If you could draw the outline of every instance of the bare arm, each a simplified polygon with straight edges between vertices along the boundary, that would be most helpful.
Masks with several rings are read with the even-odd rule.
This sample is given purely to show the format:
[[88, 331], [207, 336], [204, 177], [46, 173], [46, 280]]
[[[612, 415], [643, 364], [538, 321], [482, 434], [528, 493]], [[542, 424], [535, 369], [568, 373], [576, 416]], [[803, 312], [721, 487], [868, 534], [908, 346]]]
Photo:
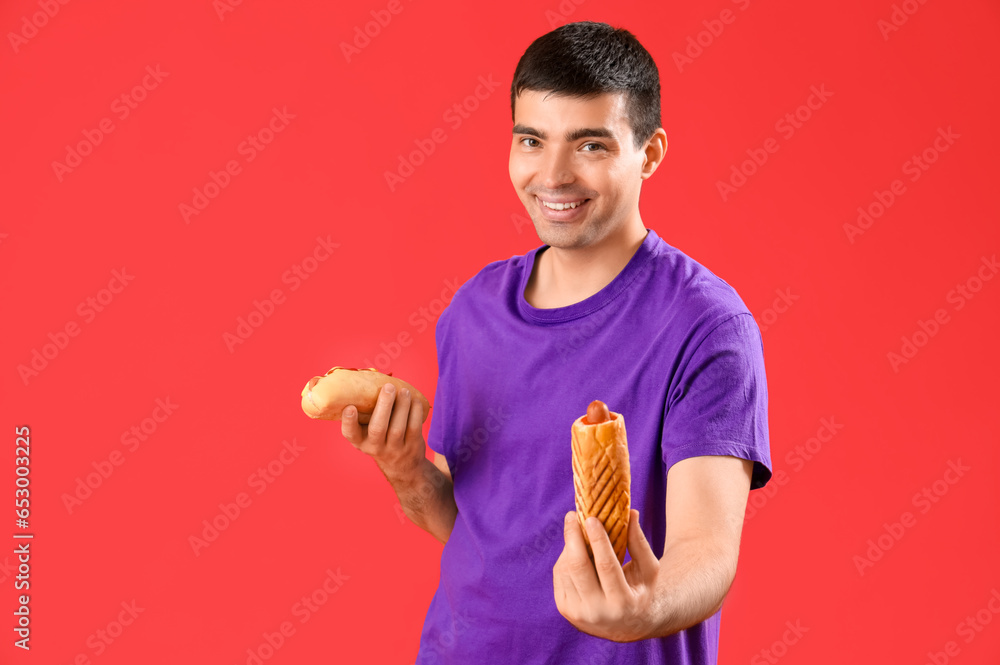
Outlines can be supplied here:
[[629, 519], [628, 548], [631, 560], [623, 566], [619, 563], [603, 525], [597, 517], [588, 516], [586, 526], [593, 552], [592, 562], [586, 552], [583, 532], [575, 510], [564, 515], [565, 548], [553, 568], [553, 588], [556, 605], [561, 614], [582, 632], [622, 643], [670, 635], [703, 621], [718, 611], [734, 579], [745, 507], [751, 480], [752, 462], [729, 456], [699, 456], [676, 462], [667, 473], [665, 550], [658, 559], [638, 524], [639, 512], [632, 508]]
[[393, 488], [407, 517], [415, 524], [429, 533], [443, 543], [447, 542], [457, 516], [452, 480], [445, 459], [436, 453], [433, 463], [425, 457], [426, 443], [422, 435], [423, 407], [419, 401], [411, 401], [409, 391], [404, 389], [397, 397], [393, 384], [386, 384], [380, 393], [369, 423], [363, 426], [357, 421], [357, 408], [350, 406], [344, 409], [342, 417], [342, 435], [357, 448], [372, 457]]
[[412, 522], [432, 535], [442, 543], [446, 543], [452, 531], [457, 514], [452, 482], [429, 460], [425, 458], [420, 462], [415, 473], [408, 477], [393, 477], [383, 468], [383, 472], [395, 490], [405, 514]]
[[720, 609], [735, 577], [741, 536], [753, 465], [751, 461], [729, 456], [702, 456], [685, 459], [672, 466], [668, 473], [666, 505], [666, 527], [665, 548], [661, 559], [655, 594], [657, 601], [654, 606], [655, 636], [666, 636], [705, 620]]
[[445, 457], [435, 451], [433, 463], [447, 478], [451, 482], [452, 478], [449, 466]]

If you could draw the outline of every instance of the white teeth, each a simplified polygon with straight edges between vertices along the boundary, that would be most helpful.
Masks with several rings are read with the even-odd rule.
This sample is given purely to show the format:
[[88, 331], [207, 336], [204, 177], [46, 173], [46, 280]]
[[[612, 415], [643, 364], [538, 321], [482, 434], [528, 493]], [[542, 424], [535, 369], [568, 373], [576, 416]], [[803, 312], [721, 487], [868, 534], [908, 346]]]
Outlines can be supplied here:
[[581, 201], [569, 203], [552, 203], [539, 199], [544, 206], [551, 209], [558, 210], [572, 209], [577, 207], [585, 201]]

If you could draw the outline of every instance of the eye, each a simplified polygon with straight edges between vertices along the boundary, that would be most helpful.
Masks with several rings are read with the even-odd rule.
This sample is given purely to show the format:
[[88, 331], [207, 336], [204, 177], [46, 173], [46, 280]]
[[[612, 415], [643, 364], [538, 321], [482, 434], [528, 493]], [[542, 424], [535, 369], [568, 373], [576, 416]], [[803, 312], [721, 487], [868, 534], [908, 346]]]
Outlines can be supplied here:
[[584, 149], [589, 146], [593, 146], [597, 148], [597, 150], [584, 150], [590, 152], [595, 152], [599, 150], [607, 150], [604, 145], [597, 143], [591, 142], [583, 145]]
[[531, 141], [536, 143], [537, 144], [538, 143], [537, 139], [536, 139], [532, 137], [525, 137], [519, 140], [519, 142], [527, 147], [538, 147], [535, 145], [526, 145], [524, 141]]

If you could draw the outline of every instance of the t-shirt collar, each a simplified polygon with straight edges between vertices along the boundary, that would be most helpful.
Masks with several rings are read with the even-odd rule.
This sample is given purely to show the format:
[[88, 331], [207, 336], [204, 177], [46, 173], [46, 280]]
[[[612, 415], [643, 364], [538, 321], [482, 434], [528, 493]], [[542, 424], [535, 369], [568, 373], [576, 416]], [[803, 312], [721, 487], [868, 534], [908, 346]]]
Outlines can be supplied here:
[[660, 242], [659, 237], [653, 229], [646, 229], [647, 233], [643, 241], [626, 265], [612, 281], [598, 292], [579, 302], [563, 307], [543, 309], [537, 308], [529, 304], [523, 296], [538, 253], [549, 246], [544, 244], [529, 251], [520, 263], [521, 275], [517, 297], [519, 310], [524, 318], [529, 321], [542, 324], [548, 324], [568, 321], [589, 315], [605, 306], [622, 294], [641, 272], [656, 253]]

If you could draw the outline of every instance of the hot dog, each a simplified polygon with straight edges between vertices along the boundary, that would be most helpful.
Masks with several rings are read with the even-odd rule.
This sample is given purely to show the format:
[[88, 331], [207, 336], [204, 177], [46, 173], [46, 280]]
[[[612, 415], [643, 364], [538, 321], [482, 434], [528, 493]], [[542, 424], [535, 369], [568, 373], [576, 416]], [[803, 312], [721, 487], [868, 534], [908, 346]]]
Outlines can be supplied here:
[[423, 420], [426, 420], [430, 407], [429, 402], [420, 391], [405, 381], [380, 372], [374, 368], [357, 369], [335, 366], [322, 376], [316, 376], [308, 381], [301, 393], [301, 405], [304, 412], [313, 419], [340, 420], [344, 408], [352, 404], [358, 409], [358, 423], [367, 424], [375, 407], [379, 392], [386, 383], [393, 383], [399, 392], [404, 388], [408, 389], [412, 400], [419, 400], [423, 406]]
[[630, 468], [626, 432], [623, 416], [619, 413], [611, 412], [603, 402], [595, 400], [588, 405], [587, 413], [572, 423], [572, 459], [576, 507], [589, 556], [594, 557], [585, 525], [588, 516], [597, 516], [604, 526], [620, 564], [624, 562], [627, 545], [627, 535], [630, 512]]

